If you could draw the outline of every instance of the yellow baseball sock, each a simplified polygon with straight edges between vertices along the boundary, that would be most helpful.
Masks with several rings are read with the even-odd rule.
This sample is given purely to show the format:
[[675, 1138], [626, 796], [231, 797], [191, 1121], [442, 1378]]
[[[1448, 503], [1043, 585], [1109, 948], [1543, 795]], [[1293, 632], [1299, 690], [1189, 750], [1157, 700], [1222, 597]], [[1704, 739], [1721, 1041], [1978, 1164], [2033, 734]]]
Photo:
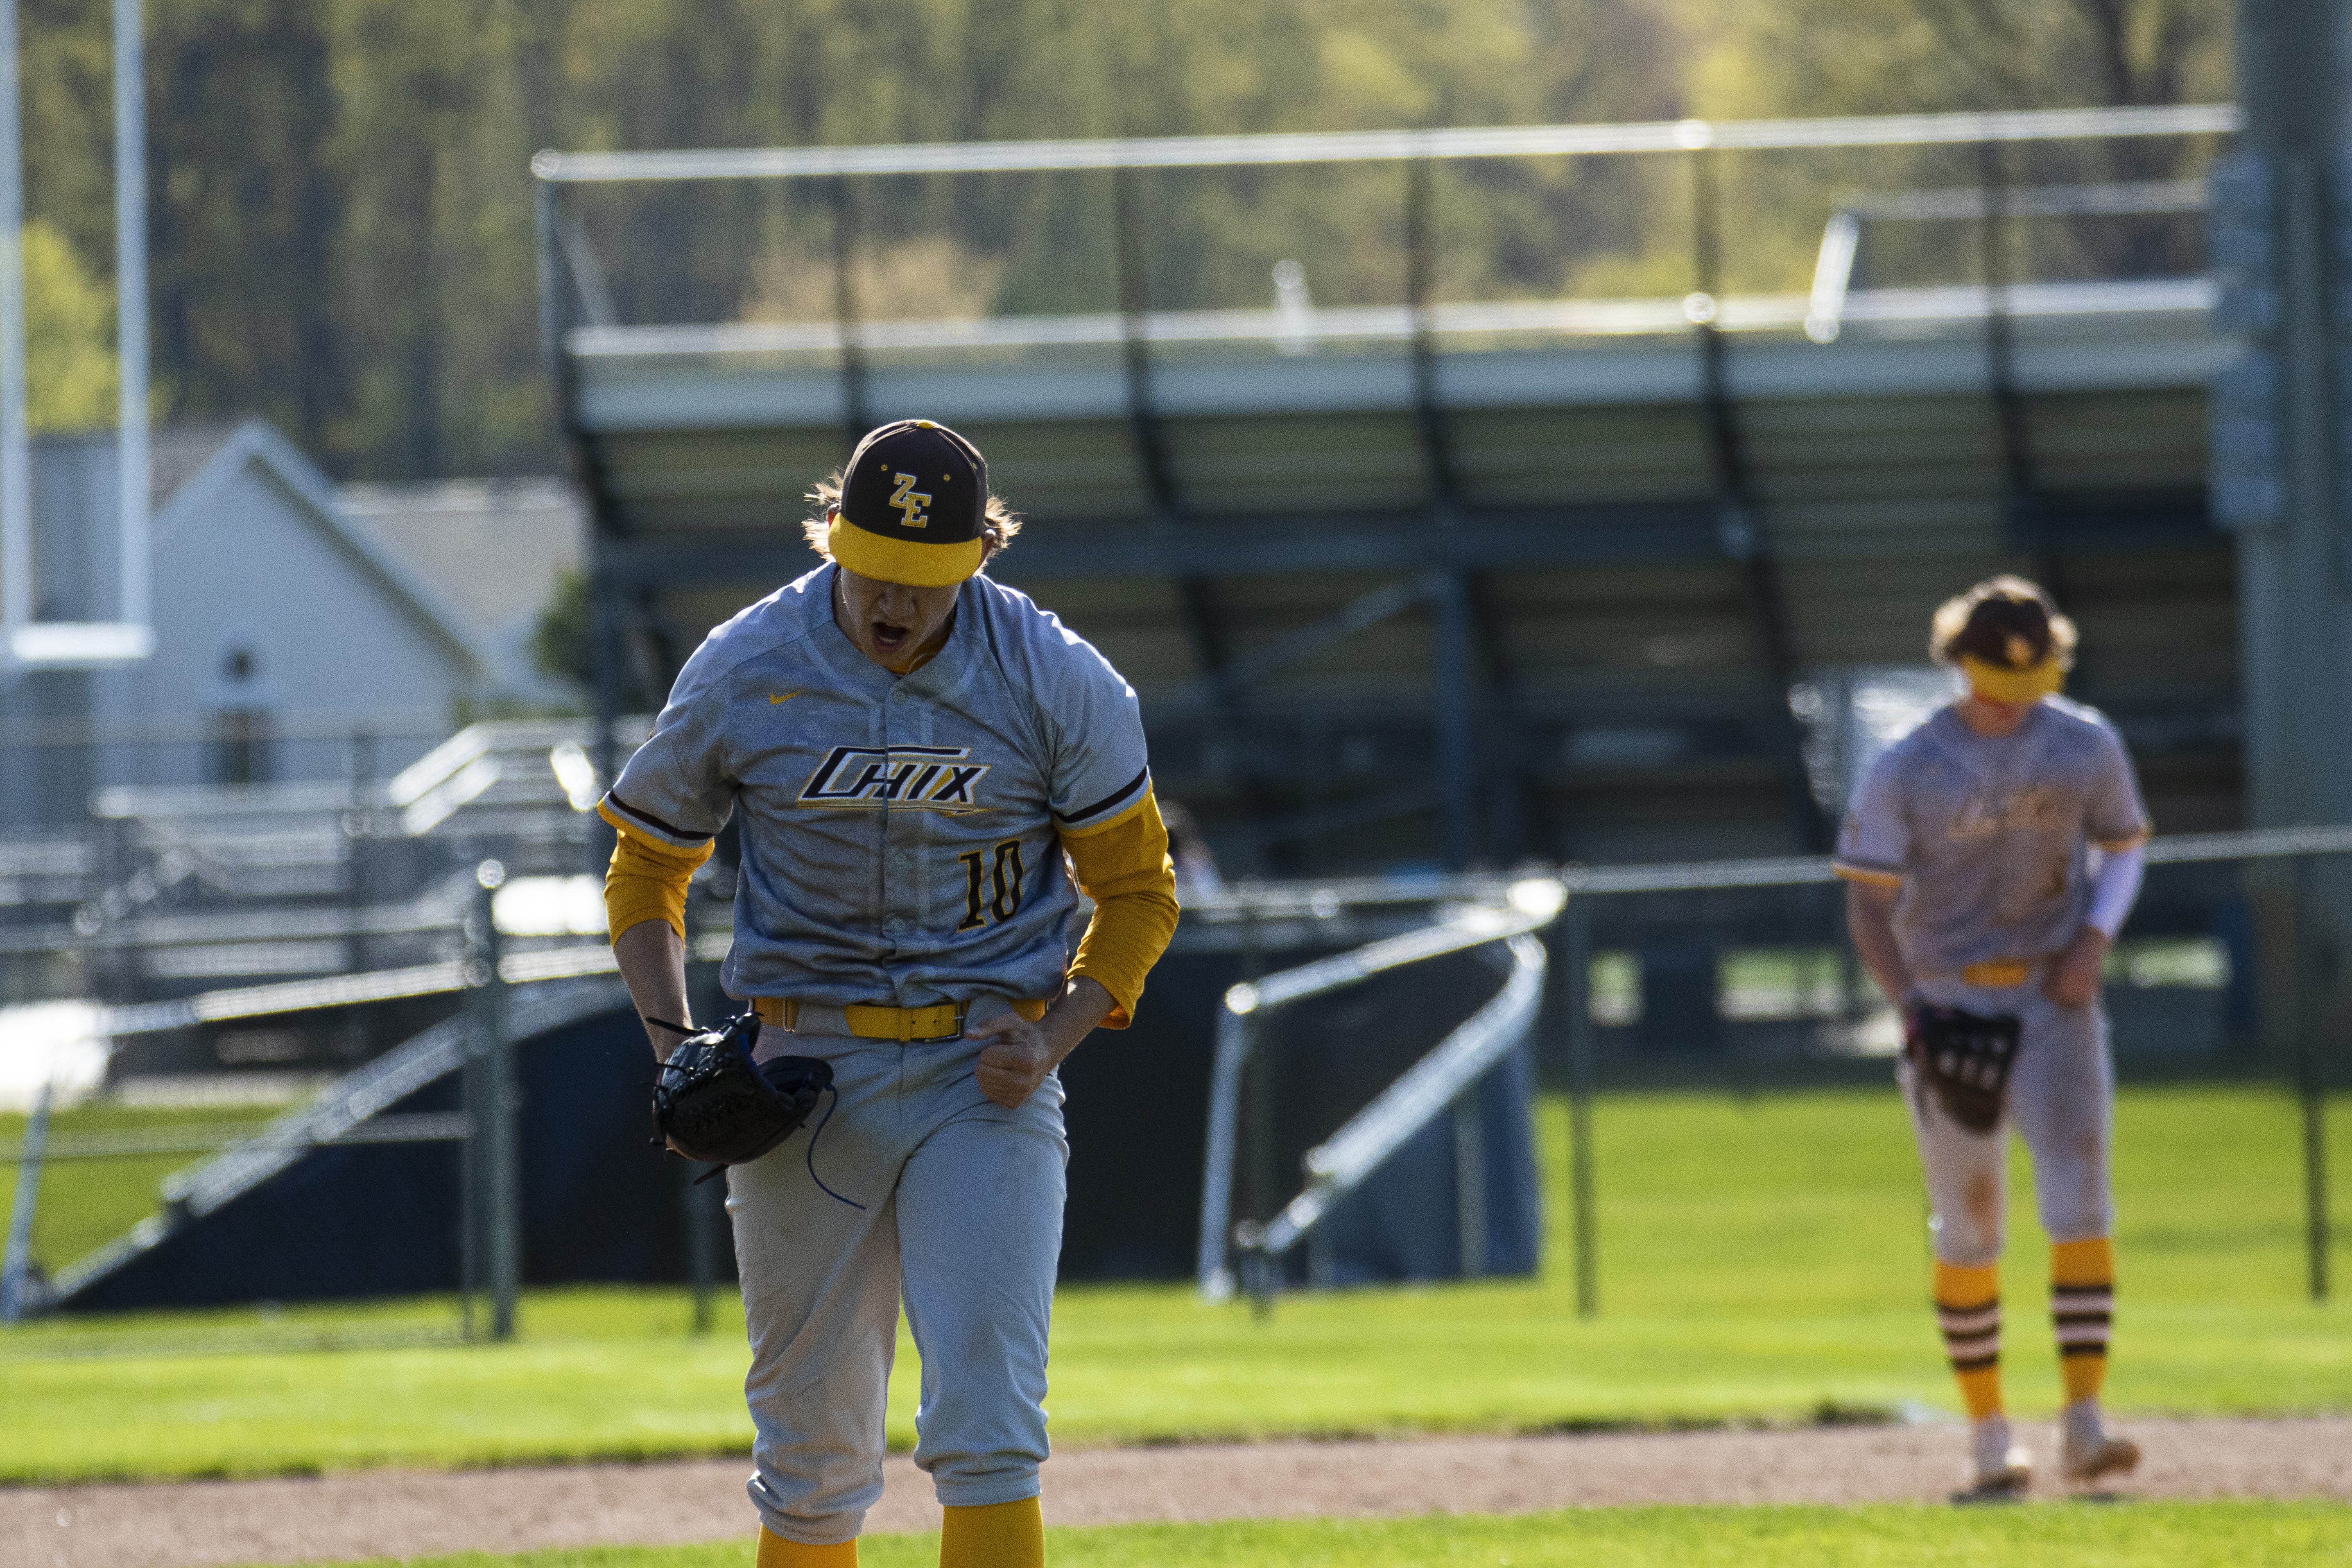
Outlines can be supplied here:
[[1042, 1568], [1045, 1561], [1041, 1504], [1035, 1497], [1001, 1504], [944, 1508], [940, 1560], [940, 1568]]
[[2112, 1318], [2115, 1272], [2111, 1240], [2105, 1237], [2053, 1243], [2052, 1252], [2052, 1310], [2068, 1403], [2097, 1399], [2103, 1388]]
[[1999, 1364], [2000, 1339], [1999, 1277], [1997, 1265], [1962, 1266], [1937, 1261], [1934, 1268], [1934, 1302], [1952, 1369], [1971, 1421], [2002, 1413], [2002, 1400]]
[[774, 1534], [763, 1526], [760, 1533], [755, 1568], [856, 1568], [858, 1558], [856, 1541], [820, 1545], [802, 1543]]

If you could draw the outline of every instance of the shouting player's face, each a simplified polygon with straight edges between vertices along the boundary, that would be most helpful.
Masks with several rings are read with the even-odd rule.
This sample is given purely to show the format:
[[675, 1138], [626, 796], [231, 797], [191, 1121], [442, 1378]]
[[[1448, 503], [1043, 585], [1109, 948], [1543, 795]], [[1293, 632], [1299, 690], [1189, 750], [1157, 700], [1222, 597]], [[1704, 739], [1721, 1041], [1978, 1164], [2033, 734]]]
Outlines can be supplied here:
[[940, 634], [952, 613], [961, 584], [919, 587], [864, 577], [844, 566], [836, 568], [835, 621], [858, 649], [876, 664], [893, 669], [902, 667], [911, 655], [932, 643]]

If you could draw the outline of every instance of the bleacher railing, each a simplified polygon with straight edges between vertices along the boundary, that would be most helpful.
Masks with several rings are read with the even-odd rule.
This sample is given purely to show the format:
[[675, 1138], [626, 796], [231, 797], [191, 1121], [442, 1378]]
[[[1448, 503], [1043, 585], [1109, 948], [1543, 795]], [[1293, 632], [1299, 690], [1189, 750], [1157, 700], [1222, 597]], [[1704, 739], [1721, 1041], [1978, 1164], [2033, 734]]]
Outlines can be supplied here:
[[[2031, 144], [2208, 138], [2236, 133], [2245, 118], [2234, 103], [1732, 121], [1689, 120], [1635, 123], [891, 145], [537, 153], [530, 163], [539, 191], [542, 327], [548, 351], [586, 363], [650, 358], [795, 354], [837, 359], [846, 382], [861, 384], [868, 354], [1123, 346], [1132, 356], [1156, 345], [1263, 341], [1297, 354], [1320, 342], [1419, 342], [1447, 334], [1569, 336], [1801, 328], [1817, 342], [1835, 342], [1845, 323], [1964, 321], [2000, 316], [2204, 312], [2215, 296], [2203, 277], [2071, 279], [1989, 279], [1983, 286], [1851, 289], [1855, 245], [1866, 218], [2107, 218], [2196, 211], [2195, 181], [2068, 181], [2046, 186], [2010, 184], [1993, 150]], [[1117, 310], [894, 320], [859, 307], [846, 202], [834, 209], [832, 320], [623, 322], [611, 281], [569, 193], [601, 187], [778, 182], [843, 192], [853, 182], [910, 177], [1108, 173], [1118, 189], [1108, 216], [1119, 256], [1140, 255], [1132, 180], [1156, 172], [1314, 166], [1394, 165], [1407, 170], [1408, 299], [1396, 305], [1311, 305], [1297, 287], [1270, 309], [1153, 309], [1124, 260]], [[1675, 155], [1700, 166], [1712, 154], [1940, 147], [1984, 148], [1982, 185], [1970, 189], [1824, 195], [1825, 229], [1812, 290], [1733, 296], [1719, 281], [1717, 192], [1701, 176], [1691, 293], [1654, 298], [1542, 299], [1441, 302], [1427, 297], [1433, 242], [1424, 217], [1427, 168], [1477, 163]]]

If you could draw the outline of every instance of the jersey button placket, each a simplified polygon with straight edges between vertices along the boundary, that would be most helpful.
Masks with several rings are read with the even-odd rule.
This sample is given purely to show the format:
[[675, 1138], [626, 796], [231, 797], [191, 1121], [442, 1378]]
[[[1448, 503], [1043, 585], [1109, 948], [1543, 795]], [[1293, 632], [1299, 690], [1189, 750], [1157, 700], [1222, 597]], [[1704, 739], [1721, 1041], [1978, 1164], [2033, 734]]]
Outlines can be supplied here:
[[[908, 872], [913, 858], [902, 843], [905, 836], [915, 829], [915, 815], [900, 809], [899, 802], [886, 802], [884, 816], [885, 855], [884, 905], [890, 911], [884, 923], [885, 934], [896, 942], [915, 929], [916, 921], [903, 911], [908, 908], [909, 883]], [[885, 744], [894, 746], [910, 739], [887, 714], [884, 721]], [[892, 688], [888, 701], [894, 707], [903, 707], [909, 698], [904, 681]]]

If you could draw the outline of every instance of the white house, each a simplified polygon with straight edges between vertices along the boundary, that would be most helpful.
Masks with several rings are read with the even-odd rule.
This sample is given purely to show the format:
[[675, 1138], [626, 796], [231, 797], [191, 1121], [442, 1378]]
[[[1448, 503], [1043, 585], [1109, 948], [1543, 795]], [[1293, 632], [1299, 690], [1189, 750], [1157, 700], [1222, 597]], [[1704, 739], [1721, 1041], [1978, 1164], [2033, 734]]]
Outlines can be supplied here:
[[[97, 671], [0, 672], [0, 828], [58, 826], [81, 818], [91, 789], [109, 785], [258, 782], [341, 777], [355, 763], [380, 776], [404, 765], [448, 732], [465, 703], [488, 692], [499, 660], [466, 614], [423, 573], [340, 505], [332, 482], [281, 433], [257, 418], [226, 428], [161, 430], [153, 440], [152, 571], [156, 652], [141, 664]], [[102, 434], [37, 440], [33, 459], [39, 616], [80, 619], [111, 597], [115, 438]]]

